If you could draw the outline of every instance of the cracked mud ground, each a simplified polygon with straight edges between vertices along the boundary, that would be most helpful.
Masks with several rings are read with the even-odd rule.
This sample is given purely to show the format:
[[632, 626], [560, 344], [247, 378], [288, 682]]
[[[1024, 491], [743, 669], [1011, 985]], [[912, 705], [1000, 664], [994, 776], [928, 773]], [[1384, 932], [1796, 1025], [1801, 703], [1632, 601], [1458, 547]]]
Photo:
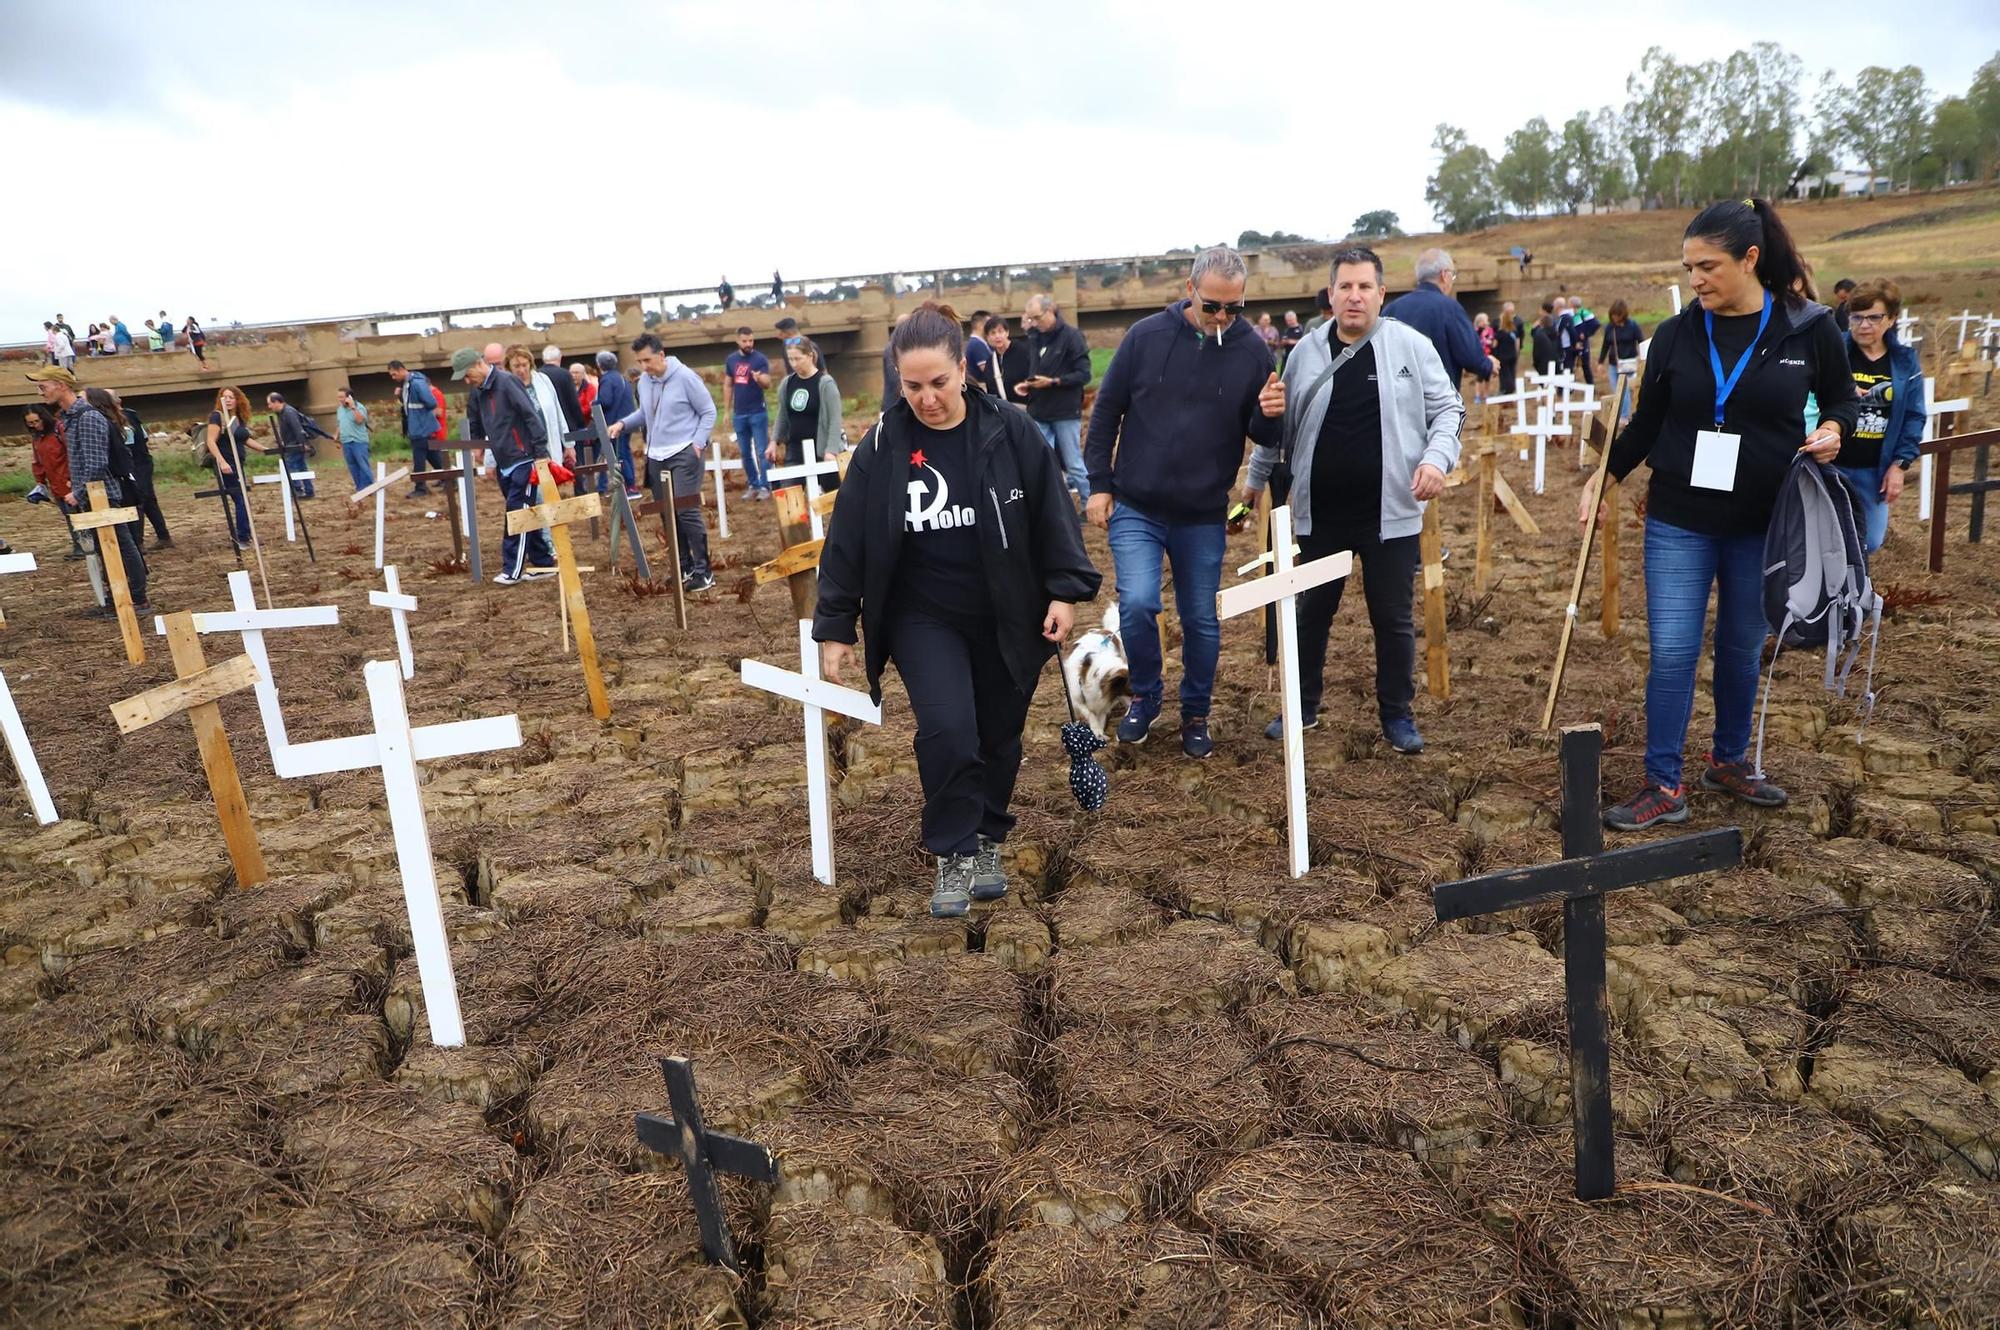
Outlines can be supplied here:
[[[1820, 693], [1816, 657], [1780, 662], [1769, 765], [1794, 803], [1761, 815], [1696, 794], [1692, 826], [1744, 825], [1748, 863], [1731, 875], [1622, 893], [1608, 903], [1620, 1196], [1596, 1207], [1571, 1201], [1559, 909], [1435, 926], [1426, 889], [1441, 878], [1556, 858], [1554, 744], [1533, 731], [1568, 588], [1575, 479], [1552, 455], [1539, 542], [1498, 526], [1498, 590], [1472, 597], [1470, 491], [1447, 498], [1453, 701], [1418, 700], [1429, 751], [1397, 760], [1371, 726], [1372, 657], [1358, 600], [1336, 625], [1324, 729], [1308, 738], [1313, 873], [1283, 875], [1279, 757], [1257, 734], [1274, 708], [1254, 624], [1227, 628], [1211, 762], [1187, 763], [1169, 741], [1114, 753], [1110, 807], [1088, 818], [1068, 798], [1053, 677], [1036, 697], [1006, 901], [961, 923], [929, 920], [908, 712], [892, 679], [884, 729], [835, 726], [837, 892], [810, 880], [799, 712], [736, 683], [742, 654], [793, 667], [796, 642], [782, 588], [694, 603], [688, 635], [605, 571], [586, 580], [615, 715], [592, 722], [575, 658], [559, 655], [554, 586], [478, 589], [430, 564], [450, 550], [440, 522], [395, 499], [388, 546], [420, 604], [409, 706], [417, 724], [518, 710], [522, 749], [428, 767], [425, 794], [468, 1031], [464, 1050], [430, 1047], [378, 776], [277, 781], [248, 695], [221, 704], [273, 876], [260, 890], [234, 888], [186, 722], [118, 737], [107, 704], [168, 677], [164, 650], [125, 668], [112, 625], [76, 619], [88, 586], [43, 528], [30, 528], [43, 571], [1, 584], [0, 657], [66, 820], [36, 830], [10, 774], [0, 795], [0, 1308], [15, 1325], [826, 1326], [1085, 1327], [1971, 1325], [2000, 1324], [2000, 621], [1990, 609], [1995, 555], [1953, 531], [1947, 574], [1926, 579], [1908, 497], [1877, 581], [1942, 594], [1886, 621], [1874, 720]], [[367, 729], [361, 662], [394, 655], [387, 614], [366, 607], [372, 528], [335, 497], [310, 506], [321, 557], [269, 550], [278, 604], [338, 603], [342, 625], [270, 636], [295, 740]], [[657, 1055], [692, 1054], [710, 1124], [770, 1143], [784, 1161], [776, 1189], [725, 1188], [747, 1278], [704, 1267], [681, 1173], [636, 1146], [631, 1115], [666, 1108]], [[1623, 498], [1625, 634], [1604, 642], [1589, 592], [1560, 717], [1604, 722], [1611, 796], [1637, 780], [1645, 644], [1636, 516]], [[165, 495], [181, 546], [155, 559], [160, 608], [222, 609], [230, 560], [211, 505]], [[768, 509], [736, 503], [723, 588], [776, 548]]]

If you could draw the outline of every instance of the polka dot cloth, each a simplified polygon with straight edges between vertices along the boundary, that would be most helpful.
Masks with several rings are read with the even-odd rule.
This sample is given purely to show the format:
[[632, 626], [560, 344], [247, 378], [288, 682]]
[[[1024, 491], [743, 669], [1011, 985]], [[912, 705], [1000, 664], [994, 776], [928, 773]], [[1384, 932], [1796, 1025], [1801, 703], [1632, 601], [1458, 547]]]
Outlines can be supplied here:
[[1107, 743], [1082, 722], [1072, 721], [1063, 726], [1061, 732], [1063, 745], [1071, 756], [1070, 787], [1078, 803], [1085, 811], [1094, 812], [1102, 808], [1108, 799], [1108, 772], [1092, 758], [1092, 754]]

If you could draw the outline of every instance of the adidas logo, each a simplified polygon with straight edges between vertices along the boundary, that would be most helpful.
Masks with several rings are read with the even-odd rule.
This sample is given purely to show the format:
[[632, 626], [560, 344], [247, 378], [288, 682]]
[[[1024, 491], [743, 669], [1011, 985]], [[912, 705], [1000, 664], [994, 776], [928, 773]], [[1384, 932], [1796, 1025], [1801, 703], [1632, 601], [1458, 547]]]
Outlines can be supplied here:
[[1401, 366], [1397, 373], [1397, 378], [1408, 378], [1412, 377], [1411, 369], [1407, 366]]

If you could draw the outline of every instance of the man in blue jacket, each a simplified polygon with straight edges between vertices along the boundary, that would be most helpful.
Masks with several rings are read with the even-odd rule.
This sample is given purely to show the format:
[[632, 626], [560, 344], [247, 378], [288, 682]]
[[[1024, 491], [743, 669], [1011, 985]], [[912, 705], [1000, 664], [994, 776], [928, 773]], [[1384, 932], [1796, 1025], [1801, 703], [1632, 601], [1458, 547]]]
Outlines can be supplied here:
[[411, 446], [414, 480], [410, 498], [428, 493], [422, 472], [434, 469], [447, 469], [443, 453], [435, 449], [439, 429], [436, 402], [428, 379], [422, 372], [410, 370], [401, 360], [392, 360], [387, 367], [388, 375], [396, 385], [401, 419]]
[[1272, 447], [1279, 441], [1285, 398], [1269, 349], [1243, 316], [1247, 269], [1239, 254], [1223, 246], [1196, 255], [1184, 298], [1133, 325], [1119, 346], [1099, 388], [1088, 432], [1088, 520], [1107, 529], [1117, 577], [1119, 628], [1130, 668], [1131, 704], [1117, 731], [1121, 742], [1143, 743], [1161, 709], [1163, 663], [1156, 618], [1162, 607], [1162, 559], [1171, 560], [1177, 609], [1184, 632], [1180, 738], [1186, 755], [1203, 759], [1214, 751], [1207, 724], [1220, 643], [1216, 604], [1226, 543], [1226, 510], [1248, 439]]
[[1483, 381], [1497, 373], [1499, 364], [1482, 350], [1470, 316], [1453, 295], [1457, 273], [1448, 252], [1433, 247], [1420, 253], [1416, 264], [1417, 288], [1393, 301], [1382, 310], [1382, 317], [1392, 318], [1419, 331], [1432, 342], [1453, 384], [1458, 385], [1465, 373]]
[[[507, 512], [531, 506], [535, 488], [535, 461], [546, 453], [546, 428], [535, 400], [514, 375], [492, 366], [469, 347], [453, 353], [453, 378], [468, 383], [468, 416], [476, 416], [492, 455]], [[550, 576], [556, 572], [552, 544], [546, 531], [538, 528], [521, 535], [506, 533], [502, 546], [502, 569], [493, 579], [496, 585], [513, 586], [520, 582]]]
[[[636, 410], [636, 400], [630, 382], [624, 375], [617, 352], [602, 349], [595, 357], [600, 376], [597, 402], [607, 422], [622, 420]], [[628, 497], [637, 498], [639, 493], [629, 440], [622, 432], [611, 440]], [[608, 493], [608, 479], [611, 467], [599, 475], [599, 494]]]

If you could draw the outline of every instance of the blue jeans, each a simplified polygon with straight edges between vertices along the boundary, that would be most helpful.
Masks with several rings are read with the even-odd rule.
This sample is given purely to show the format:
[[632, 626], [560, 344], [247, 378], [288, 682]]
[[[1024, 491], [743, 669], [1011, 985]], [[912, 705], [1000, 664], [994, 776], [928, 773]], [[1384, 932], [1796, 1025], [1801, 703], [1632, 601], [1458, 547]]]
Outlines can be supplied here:
[[373, 483], [374, 477], [369, 441], [342, 441], [342, 457], [357, 491]]
[[[309, 469], [310, 461], [308, 453], [302, 449], [281, 451], [281, 463], [288, 473], [306, 473]], [[307, 499], [315, 497], [313, 479], [299, 481], [291, 481], [294, 497]]]
[[1216, 606], [1227, 534], [1223, 522], [1171, 525], [1122, 502], [1115, 507], [1108, 522], [1109, 544], [1115, 561], [1120, 633], [1126, 650], [1132, 694], [1157, 710], [1161, 700], [1163, 661], [1156, 619], [1162, 607], [1162, 557], [1171, 561], [1176, 607], [1183, 629], [1183, 676], [1179, 692], [1183, 718], [1208, 716], [1221, 641]]
[[1636, 369], [1629, 372], [1622, 372], [1620, 362], [1613, 360], [1605, 363], [1607, 378], [1607, 394], [1617, 397], [1617, 421], [1623, 421], [1629, 418], [1632, 412], [1632, 399]]
[[[503, 572], [518, 579], [526, 567], [551, 568], [555, 566], [553, 547], [546, 529], [533, 529], [521, 535], [507, 534], [503, 537], [502, 552]], [[502, 492], [506, 511], [510, 512], [531, 506], [535, 472], [532, 458], [516, 465], [511, 471], [495, 473]]]
[[1035, 421], [1049, 446], [1056, 451], [1070, 487], [1080, 500], [1089, 498], [1090, 490], [1081, 452], [1081, 418], [1053, 421]]
[[[764, 451], [769, 442], [768, 413], [762, 410], [752, 413], [741, 413], [733, 416], [733, 426], [748, 488], [753, 489], [766, 488]], [[816, 450], [823, 458], [825, 451], [825, 440], [816, 441]]]
[[1870, 554], [1880, 549], [1886, 538], [1889, 507], [1881, 492], [1881, 480], [1875, 468], [1836, 467], [1849, 484], [1856, 500], [1856, 522], [1864, 541], [1865, 551]]
[[1646, 688], [1646, 777], [1667, 788], [1679, 787], [1711, 585], [1717, 587], [1713, 691], [1715, 722], [1711, 753], [1715, 763], [1741, 762], [1748, 747], [1759, 681], [1760, 655], [1768, 630], [1762, 606], [1764, 536], [1706, 536], [1650, 518], [1645, 523], [1645, 574], [1650, 662]]

